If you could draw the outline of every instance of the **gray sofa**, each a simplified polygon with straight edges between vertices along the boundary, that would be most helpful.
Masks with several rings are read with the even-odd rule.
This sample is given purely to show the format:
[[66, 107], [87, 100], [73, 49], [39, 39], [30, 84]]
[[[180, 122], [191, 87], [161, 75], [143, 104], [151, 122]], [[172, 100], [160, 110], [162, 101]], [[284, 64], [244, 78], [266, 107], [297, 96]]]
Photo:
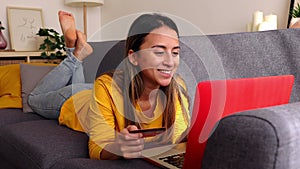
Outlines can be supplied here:
[[[215, 79], [267, 76], [275, 75], [292, 74], [296, 77], [290, 103], [285, 105], [243, 112], [222, 119], [220, 123], [208, 141], [203, 160], [203, 168], [217, 169], [222, 168], [267, 168], [286, 169], [299, 168], [300, 149], [298, 145], [300, 133], [300, 110], [299, 106], [300, 96], [300, 29], [287, 29], [262, 32], [238, 33], [215, 35], [181, 37], [181, 66], [179, 71], [183, 76], [187, 76], [187, 83], [192, 96], [196, 83], [204, 80]], [[141, 159], [129, 160], [103, 161], [91, 160], [88, 156], [87, 134], [74, 131], [64, 126], [60, 126], [57, 121], [45, 119], [34, 113], [23, 113], [21, 109], [0, 109], [0, 167], [6, 169], [69, 169], [136, 168], [158, 168]], [[124, 49], [124, 41], [109, 41], [105, 42], [90, 42], [94, 49], [94, 53], [84, 61], [86, 81], [91, 82], [100, 74], [108, 70], [116, 68], [122, 60]]]

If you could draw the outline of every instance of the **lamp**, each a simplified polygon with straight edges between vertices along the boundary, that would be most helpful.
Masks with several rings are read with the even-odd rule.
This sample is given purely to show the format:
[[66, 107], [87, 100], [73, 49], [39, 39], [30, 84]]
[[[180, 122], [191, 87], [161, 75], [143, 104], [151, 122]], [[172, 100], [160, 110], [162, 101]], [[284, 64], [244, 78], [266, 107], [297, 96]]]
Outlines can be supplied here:
[[65, 5], [78, 7], [82, 7], [83, 5], [83, 12], [84, 28], [84, 32], [87, 37], [87, 14], [86, 7], [90, 7], [101, 6], [104, 4], [104, 0], [65, 0]]

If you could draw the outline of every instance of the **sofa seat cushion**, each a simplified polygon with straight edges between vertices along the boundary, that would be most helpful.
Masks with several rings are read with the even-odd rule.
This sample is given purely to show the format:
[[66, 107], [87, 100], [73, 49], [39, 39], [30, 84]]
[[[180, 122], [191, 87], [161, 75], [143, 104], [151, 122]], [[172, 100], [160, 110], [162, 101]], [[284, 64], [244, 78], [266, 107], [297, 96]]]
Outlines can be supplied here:
[[77, 132], [70, 129], [66, 127], [58, 125], [58, 122], [53, 120], [38, 120], [36, 121], [30, 121], [7, 125], [0, 128], [0, 155], [4, 158], [16, 168], [23, 169], [21, 168], [32, 169], [47, 169], [54, 165], [57, 161], [66, 159], [71, 158], [88, 158], [88, 138], [86, 134], [81, 132]]
[[16, 123], [25, 121], [40, 120], [44, 119], [44, 118], [36, 114], [32, 113], [23, 113], [22, 109], [20, 108], [12, 108], [8, 109], [0, 109], [0, 127], [9, 124]]
[[0, 156], [0, 163], [1, 169], [17, 169], [14, 167], [5, 160], [4, 158]]
[[99, 160], [83, 158], [73, 158], [75, 159], [62, 160], [50, 169], [157, 169], [160, 168], [142, 159], [122, 160]]

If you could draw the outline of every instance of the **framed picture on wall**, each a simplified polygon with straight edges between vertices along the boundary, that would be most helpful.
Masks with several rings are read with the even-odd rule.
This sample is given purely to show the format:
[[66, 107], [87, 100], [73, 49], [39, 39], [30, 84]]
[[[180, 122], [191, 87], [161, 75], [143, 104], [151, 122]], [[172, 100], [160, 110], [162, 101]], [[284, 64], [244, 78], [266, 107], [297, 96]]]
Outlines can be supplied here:
[[39, 28], [44, 27], [42, 9], [34, 8], [12, 7], [7, 7], [8, 24], [9, 28], [10, 38], [10, 42], [11, 48], [15, 50], [16, 51], [36, 51], [38, 50], [36, 42], [36, 33], [38, 32]]

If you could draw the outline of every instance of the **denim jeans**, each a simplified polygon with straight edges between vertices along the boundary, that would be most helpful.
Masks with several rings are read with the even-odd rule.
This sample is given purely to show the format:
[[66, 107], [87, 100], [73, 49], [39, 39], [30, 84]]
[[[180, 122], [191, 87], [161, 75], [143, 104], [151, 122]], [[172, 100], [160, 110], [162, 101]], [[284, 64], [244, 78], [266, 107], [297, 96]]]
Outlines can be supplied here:
[[78, 92], [87, 89], [91, 89], [93, 85], [85, 82], [83, 71], [82, 61], [77, 60], [73, 54], [73, 48], [69, 48], [67, 51], [67, 57], [56, 67], [52, 70], [39, 82], [35, 88], [30, 94], [28, 98], [28, 103], [34, 112], [39, 114], [44, 117], [51, 119], [57, 119], [59, 115], [61, 107], [68, 98]]

